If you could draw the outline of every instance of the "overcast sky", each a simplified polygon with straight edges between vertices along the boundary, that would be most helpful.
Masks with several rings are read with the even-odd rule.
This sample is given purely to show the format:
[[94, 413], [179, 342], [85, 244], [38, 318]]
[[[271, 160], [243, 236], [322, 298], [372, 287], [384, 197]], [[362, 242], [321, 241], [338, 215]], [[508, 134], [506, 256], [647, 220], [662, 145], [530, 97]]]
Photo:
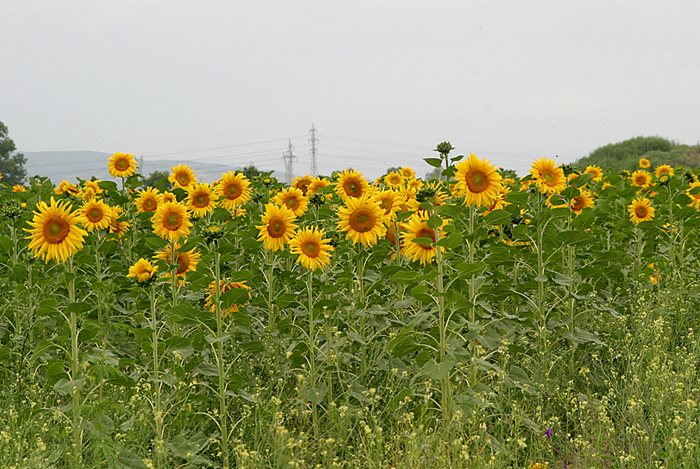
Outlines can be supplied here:
[[424, 0], [286, 1], [126, 0], [112, 1], [1, 0], [0, 5], [0, 116], [19, 148], [25, 151], [56, 150], [128, 151], [149, 158], [187, 159], [237, 164], [253, 161], [260, 167], [282, 169], [280, 157], [290, 136], [299, 155], [295, 173], [308, 171], [308, 130], [313, 121], [319, 131], [319, 170], [326, 172], [351, 165], [375, 176], [389, 166], [410, 163], [423, 175], [429, 168], [421, 161], [440, 140], [450, 139], [460, 152], [474, 152], [506, 167], [526, 168], [534, 158], [559, 155], [561, 161], [570, 161], [603, 144], [639, 135], [661, 135], [689, 144], [700, 140], [700, 3], [696, 1], [428, 1]]

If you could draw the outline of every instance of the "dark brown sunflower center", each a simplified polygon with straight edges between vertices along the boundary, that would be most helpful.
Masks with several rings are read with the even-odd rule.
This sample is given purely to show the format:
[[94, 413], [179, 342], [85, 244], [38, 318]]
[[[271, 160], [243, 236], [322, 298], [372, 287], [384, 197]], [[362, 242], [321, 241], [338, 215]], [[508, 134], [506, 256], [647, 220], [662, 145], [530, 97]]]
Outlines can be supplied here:
[[349, 224], [351, 228], [355, 231], [362, 233], [370, 231], [374, 228], [376, 221], [374, 214], [370, 211], [366, 209], [358, 209], [351, 214], [349, 218]]
[[299, 201], [296, 197], [292, 196], [289, 196], [285, 201], [285, 203], [286, 207], [293, 210], [299, 207]]
[[225, 195], [228, 199], [235, 199], [239, 197], [242, 193], [242, 189], [239, 184], [234, 183], [230, 183], [224, 187], [224, 191], [223, 191]]
[[360, 197], [362, 194], [362, 186], [359, 181], [355, 180], [348, 180], [343, 184], [343, 188], [347, 195], [354, 197]]
[[95, 223], [100, 222], [104, 217], [104, 212], [98, 207], [93, 207], [87, 211], [87, 217], [90, 222]]
[[148, 198], [143, 201], [142, 207], [143, 206], [144, 211], [150, 212], [155, 211], [157, 207], [157, 203], [155, 199], [151, 198]]
[[64, 241], [68, 235], [70, 230], [69, 224], [64, 220], [60, 218], [51, 218], [44, 224], [43, 233], [46, 242], [53, 244], [58, 244]]
[[163, 219], [164, 227], [169, 230], [174, 231], [180, 228], [182, 224], [182, 218], [180, 214], [176, 212], [168, 212]]
[[489, 186], [489, 178], [483, 171], [479, 170], [473, 170], [466, 174], [465, 180], [466, 184], [471, 192], [475, 193], [479, 193], [485, 191]]
[[130, 165], [128, 160], [125, 158], [119, 158], [115, 161], [114, 165], [116, 169], [120, 171], [124, 171], [128, 169]]
[[[429, 228], [421, 228], [416, 234], [416, 238], [427, 238], [431, 239], [431, 240], [434, 244], [436, 240], [434, 230], [433, 230]], [[426, 250], [433, 250], [432, 246], [425, 246], [418, 244], [418, 246]]]
[[189, 266], [190, 262], [189, 255], [185, 252], [181, 253], [176, 253], [176, 258], [175, 260], [177, 264], [177, 268], [176, 273], [178, 275], [184, 274], [187, 270]]
[[209, 204], [209, 195], [205, 193], [199, 193], [194, 195], [193, 201], [193, 205], [198, 208], [204, 208], [208, 206]]
[[176, 177], [176, 179], [180, 185], [185, 186], [189, 185], [190, 181], [190, 178], [188, 174], [183, 172], [184, 173], [179, 173]]
[[312, 241], [306, 241], [300, 244], [301, 249], [304, 254], [309, 257], [314, 258], [318, 257], [320, 250], [320, 245], [316, 241], [310, 240]]
[[635, 214], [638, 218], [646, 218], [648, 214], [648, 210], [646, 206], [644, 205], [637, 205], [634, 210]]
[[273, 238], [279, 238], [283, 236], [286, 230], [286, 226], [284, 221], [281, 219], [275, 218], [270, 220], [267, 227], [268, 234]]
[[645, 185], [646, 183], [646, 177], [642, 175], [638, 175], [635, 179], [635, 184], [638, 185]]
[[585, 204], [586, 200], [584, 197], [580, 196], [575, 196], [577, 197], [574, 197], [571, 203], [571, 208], [576, 211], [581, 210], [585, 207]]

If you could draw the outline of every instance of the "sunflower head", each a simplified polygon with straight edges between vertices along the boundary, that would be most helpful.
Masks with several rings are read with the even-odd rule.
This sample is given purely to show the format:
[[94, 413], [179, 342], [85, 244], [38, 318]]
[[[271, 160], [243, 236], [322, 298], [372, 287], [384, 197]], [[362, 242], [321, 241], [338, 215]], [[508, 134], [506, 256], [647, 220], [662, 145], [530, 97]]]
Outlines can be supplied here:
[[584, 208], [589, 208], [594, 207], [595, 199], [591, 191], [586, 189], [580, 188], [579, 193], [572, 198], [569, 204], [570, 209], [574, 212], [578, 214], [582, 212]]
[[99, 230], [108, 228], [112, 219], [112, 209], [101, 200], [93, 199], [84, 204], [80, 211], [81, 216], [80, 220], [83, 225], [88, 231]]
[[149, 187], [145, 189], [140, 191], [136, 200], [136, 204], [137, 208], [140, 213], [150, 213], [155, 212], [158, 206], [163, 200], [163, 196], [157, 188]]
[[330, 263], [330, 252], [334, 250], [328, 239], [324, 238], [325, 233], [323, 229], [319, 229], [315, 228], [306, 228], [299, 230], [293, 239], [289, 241], [290, 248], [290, 252], [298, 256], [298, 262], [304, 267], [310, 270], [315, 270], [324, 267]]
[[404, 183], [404, 178], [400, 172], [389, 172], [384, 176], [383, 180], [384, 184], [390, 188], [395, 189], [402, 187]]
[[252, 193], [250, 186], [250, 182], [241, 172], [225, 172], [216, 185], [215, 190], [217, 197], [219, 197], [221, 205], [225, 208], [231, 211], [244, 204], [250, 200]]
[[652, 183], [652, 176], [648, 171], [644, 170], [637, 170], [632, 173], [631, 177], [631, 181], [632, 185], [645, 189], [651, 187]]
[[655, 208], [651, 204], [651, 200], [645, 197], [643, 197], [634, 199], [628, 208], [630, 219], [633, 223], [638, 224], [642, 222], [653, 220], [655, 215]]
[[186, 207], [176, 202], [167, 202], [158, 206], [152, 218], [152, 224], [154, 233], [162, 238], [175, 241], [181, 238], [188, 236], [192, 225]]
[[188, 187], [187, 208], [198, 218], [204, 217], [215, 210], [216, 204], [215, 197], [210, 185], [206, 183], [193, 183]]
[[700, 210], [700, 181], [695, 181], [690, 184], [688, 188], [685, 192], [687, 196], [691, 199], [689, 206], [693, 207], [697, 210]]
[[278, 206], [274, 204], [266, 204], [265, 208], [265, 212], [262, 217], [262, 225], [255, 226], [259, 231], [258, 240], [262, 241], [265, 249], [272, 251], [277, 251], [283, 249], [285, 244], [291, 239], [297, 226], [294, 222], [295, 218], [294, 213], [285, 206]]
[[304, 196], [303, 190], [293, 187], [292, 187], [281, 190], [272, 200], [278, 205], [287, 207], [290, 210], [297, 216], [303, 215], [308, 210], [308, 198]]
[[[250, 287], [243, 282], [229, 282], [222, 280], [219, 283], [219, 296], [220, 296], [229, 291], [235, 289], [239, 289], [248, 291], [248, 300], [252, 297], [249, 291]], [[205, 300], [205, 305], [210, 312], [215, 313], [217, 309], [216, 300], [216, 282], [212, 281], [207, 289], [207, 294]], [[236, 303], [232, 304], [225, 310], [221, 311], [222, 316], [230, 318], [232, 314], [239, 311], [240, 306], [244, 305], [245, 301], [241, 303]]]
[[306, 195], [310, 188], [310, 186], [314, 181], [315, 178], [309, 175], [305, 175], [303, 176], [299, 176], [295, 177], [292, 181], [292, 187], [297, 189], [301, 191], [302, 195]]
[[133, 154], [117, 152], [110, 156], [108, 163], [108, 168], [109, 172], [112, 177], [121, 177], [123, 178], [132, 176], [136, 171], [137, 165], [136, 160]]
[[[174, 268], [176, 277], [184, 279], [187, 273], [196, 271], [197, 265], [201, 258], [201, 254], [195, 250], [186, 251], [182, 250], [180, 244], [176, 242], [172, 245], [168, 245], [162, 250], [156, 253], [155, 258], [166, 262], [166, 264], [170, 265]], [[163, 277], [170, 277], [171, 271], [163, 273]]]
[[43, 201], [39, 202], [32, 221], [27, 222], [31, 228], [24, 228], [28, 233], [29, 247], [37, 258], [42, 259], [46, 262], [53, 259], [60, 263], [64, 262], [84, 246], [84, 238], [88, 233], [77, 225], [80, 218], [79, 212], [72, 212], [72, 206], [66, 202], [58, 202], [52, 197], [49, 204]]
[[157, 266], [154, 266], [148, 259], [140, 258], [134, 265], [130, 266], [127, 277], [130, 278], [134, 278], [135, 281], [140, 284], [146, 284], [153, 279], [157, 270]]
[[407, 180], [415, 179], [416, 175], [414, 170], [412, 168], [408, 167], [400, 167], [399, 172], [403, 177], [406, 181]]
[[321, 190], [326, 187], [330, 186], [330, 182], [328, 179], [321, 177], [316, 177], [311, 182], [308, 187], [308, 191], [307, 195], [311, 195], [316, 194]]
[[664, 182], [668, 181], [670, 178], [674, 176], [674, 170], [672, 166], [665, 164], [657, 166], [655, 170], [655, 174], [659, 181]]
[[363, 175], [354, 169], [348, 169], [341, 173], [336, 183], [335, 192], [344, 200], [350, 198], [358, 198], [370, 190], [369, 184]]
[[645, 158], [640, 158], [638, 162], [639, 167], [643, 169], [647, 169], [651, 167], [651, 163], [649, 159]]
[[419, 211], [413, 215], [403, 224], [401, 236], [404, 254], [413, 261], [418, 261], [422, 265], [433, 262], [439, 248], [444, 252], [444, 248], [436, 246], [438, 237], [442, 237], [443, 233], [440, 228], [434, 229], [428, 226], [429, 215], [427, 211]]
[[384, 210], [376, 200], [370, 194], [366, 194], [358, 198], [350, 198], [346, 200], [346, 205], [340, 208], [338, 212], [340, 220], [338, 224], [338, 231], [347, 233], [346, 237], [351, 240], [354, 244], [359, 243], [366, 247], [375, 245], [386, 233]]
[[383, 190], [375, 193], [374, 198], [375, 200], [384, 211], [384, 216], [387, 221], [395, 220], [396, 216], [396, 213], [402, 210], [406, 203], [403, 195], [399, 192], [391, 190]]
[[113, 206], [111, 211], [112, 215], [110, 223], [108, 228], [108, 232], [111, 233], [116, 234], [119, 239], [128, 231], [130, 227], [130, 223], [126, 220], [122, 220], [123, 211], [121, 207], [117, 206]]
[[541, 192], [548, 195], [561, 193], [566, 187], [566, 178], [563, 169], [557, 166], [554, 160], [547, 158], [541, 158], [534, 161], [530, 170], [530, 173]]
[[498, 196], [501, 186], [501, 176], [493, 165], [485, 159], [479, 159], [475, 154], [470, 154], [466, 160], [459, 162], [456, 166], [457, 171], [455, 175], [457, 182], [455, 188], [458, 195], [465, 197], [465, 204], [480, 207], [488, 206], [492, 204]]
[[196, 182], [196, 178], [194, 173], [190, 167], [184, 164], [180, 164], [171, 168], [171, 172], [168, 178], [169, 182], [176, 188], [181, 188], [187, 190], [190, 186]]
[[80, 191], [79, 187], [75, 184], [71, 184], [68, 180], [62, 180], [56, 188], [54, 193], [61, 195], [61, 194], [74, 195], [72, 196], [78, 195]]
[[585, 174], [590, 174], [592, 180], [598, 182], [602, 181], [603, 175], [603, 169], [596, 165], [590, 165], [585, 168], [584, 173]]

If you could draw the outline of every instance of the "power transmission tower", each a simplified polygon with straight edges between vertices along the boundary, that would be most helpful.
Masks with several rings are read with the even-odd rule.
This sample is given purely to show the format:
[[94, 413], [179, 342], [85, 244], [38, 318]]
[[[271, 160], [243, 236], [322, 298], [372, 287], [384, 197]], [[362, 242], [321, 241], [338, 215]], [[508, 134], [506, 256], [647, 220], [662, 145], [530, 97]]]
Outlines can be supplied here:
[[312, 176], [317, 176], [317, 149], [316, 145], [318, 141], [317, 134], [317, 130], [312, 122], [312, 126], [310, 130], [310, 136], [309, 140], [310, 146], [311, 160], [310, 171]]
[[297, 157], [293, 153], [294, 148], [291, 142], [291, 139], [289, 139], [288, 147], [287, 151], [283, 154], [282, 158], [284, 163], [285, 171], [285, 175], [287, 183], [291, 184], [291, 182], [293, 175], [293, 162]]

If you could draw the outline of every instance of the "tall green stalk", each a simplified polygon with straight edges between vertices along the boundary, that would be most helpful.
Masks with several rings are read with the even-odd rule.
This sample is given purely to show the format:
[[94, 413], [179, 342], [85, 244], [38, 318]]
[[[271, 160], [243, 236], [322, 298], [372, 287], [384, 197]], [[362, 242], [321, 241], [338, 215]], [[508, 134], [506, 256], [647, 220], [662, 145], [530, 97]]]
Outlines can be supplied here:
[[157, 309], [156, 288], [154, 284], [149, 287], [149, 295], [151, 319], [152, 339], [152, 357], [153, 375], [152, 379], [154, 388], [154, 418], [156, 433], [155, 444], [156, 468], [160, 468], [165, 467], [164, 442], [164, 418], [161, 399], [161, 390], [159, 344], [159, 333], [160, 329], [158, 321]]
[[224, 346], [223, 341], [224, 329], [220, 298], [221, 296], [221, 286], [220, 261], [221, 255], [215, 244], [214, 253], [214, 275], [215, 287], [214, 291], [215, 301], [215, 312], [217, 324], [216, 351], [216, 356], [218, 376], [218, 390], [220, 427], [221, 435], [221, 449], [223, 460], [223, 468], [229, 468], [229, 446], [228, 417], [226, 395], [226, 376], [224, 364]]
[[315, 336], [316, 338], [314, 313], [313, 290], [313, 270], [309, 270], [306, 280], [308, 299], [309, 324], [308, 333], [309, 364], [310, 368], [310, 384], [312, 393], [314, 393], [314, 398], [312, 402], [312, 417], [314, 436], [318, 436], [318, 413], [315, 394], [317, 385], [316, 353]]
[[[82, 449], [82, 433], [81, 396], [80, 389], [77, 382], [80, 371], [77, 317], [75, 310], [71, 307], [70, 318], [71, 350], [71, 379], [73, 383], [71, 388], [72, 402], [72, 424], [73, 446], [73, 460], [75, 467], [82, 467], [83, 460]], [[75, 303], [76, 296], [75, 291], [75, 281], [72, 257], [69, 257], [66, 264], [67, 276], [67, 285], [69, 305]]]

